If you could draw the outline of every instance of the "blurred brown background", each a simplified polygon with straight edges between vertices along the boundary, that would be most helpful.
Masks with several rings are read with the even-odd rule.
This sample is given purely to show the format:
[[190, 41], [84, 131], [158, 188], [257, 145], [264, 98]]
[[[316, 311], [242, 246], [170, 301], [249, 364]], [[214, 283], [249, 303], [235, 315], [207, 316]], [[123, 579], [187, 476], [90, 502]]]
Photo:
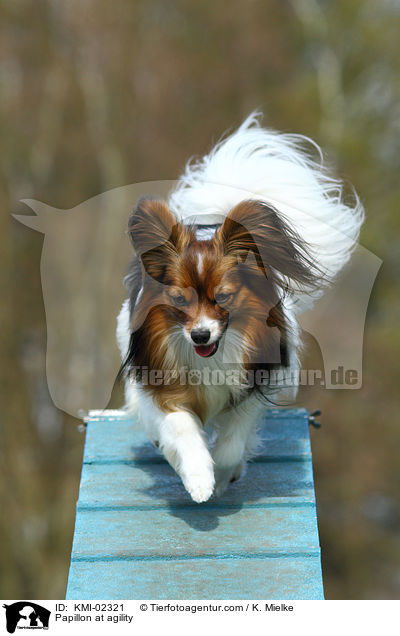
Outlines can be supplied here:
[[45, 373], [46, 327], [39, 268], [43, 236], [13, 221], [10, 212], [29, 212], [18, 200], [31, 197], [67, 209], [109, 188], [147, 180], [175, 179], [190, 155], [204, 153], [226, 129], [239, 123], [253, 108], [262, 107], [268, 126], [312, 136], [324, 149], [340, 175], [354, 183], [368, 212], [361, 243], [384, 260], [370, 301], [364, 345], [364, 387], [359, 391], [309, 389], [299, 398], [302, 405], [323, 410], [323, 429], [312, 436], [326, 595], [329, 599], [400, 598], [400, 527], [398, 391], [400, 303], [398, 294], [400, 205], [400, 3], [396, 0], [257, 0], [222, 2], [215, 0], [138, 0], [134, 2], [99, 0], [0, 0], [0, 31], [1, 228], [0, 237], [1, 318], [0, 487], [0, 598], [62, 598], [65, 592], [84, 437], [77, 429], [79, 421], [57, 410], [50, 400]]

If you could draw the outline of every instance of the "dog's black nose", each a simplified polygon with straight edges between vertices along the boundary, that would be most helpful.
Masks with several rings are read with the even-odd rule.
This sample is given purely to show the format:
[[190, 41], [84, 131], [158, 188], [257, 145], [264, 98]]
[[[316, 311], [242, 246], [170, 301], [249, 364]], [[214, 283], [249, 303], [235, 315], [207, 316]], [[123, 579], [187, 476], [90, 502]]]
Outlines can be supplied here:
[[209, 330], [207, 329], [193, 329], [191, 332], [191, 337], [194, 343], [197, 344], [206, 344], [208, 341], [211, 335]]

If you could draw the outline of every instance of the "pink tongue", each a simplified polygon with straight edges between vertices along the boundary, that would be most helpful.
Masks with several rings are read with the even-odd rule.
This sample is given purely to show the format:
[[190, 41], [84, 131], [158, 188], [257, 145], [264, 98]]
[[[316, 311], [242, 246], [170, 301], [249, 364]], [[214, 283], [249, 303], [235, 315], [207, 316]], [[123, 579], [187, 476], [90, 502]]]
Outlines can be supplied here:
[[194, 348], [197, 354], [203, 357], [205, 357], [209, 355], [213, 352], [215, 347], [215, 343], [214, 343], [210, 345], [204, 345], [194, 346]]

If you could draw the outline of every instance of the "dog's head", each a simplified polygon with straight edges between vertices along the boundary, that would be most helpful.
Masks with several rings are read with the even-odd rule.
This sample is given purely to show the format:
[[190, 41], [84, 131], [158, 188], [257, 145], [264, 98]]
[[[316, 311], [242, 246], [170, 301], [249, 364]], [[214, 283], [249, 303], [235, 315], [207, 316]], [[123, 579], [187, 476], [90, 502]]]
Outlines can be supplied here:
[[275, 338], [285, 333], [285, 319], [280, 301], [283, 291], [294, 285], [311, 286], [315, 285], [315, 272], [308, 256], [306, 247], [272, 207], [258, 201], [246, 200], [234, 207], [210, 239], [199, 240], [195, 225], [184, 225], [177, 220], [163, 201], [143, 197], [139, 202], [129, 221], [129, 233], [136, 253], [142, 261], [146, 281], [141, 294], [138, 312], [143, 314], [152, 306], [149, 328], [153, 331], [153, 346], [162, 347], [167, 338], [183, 338], [200, 357], [211, 357], [217, 353], [220, 341], [228, 329], [234, 329], [242, 338], [243, 350], [269, 350], [268, 333], [272, 339], [272, 330], [265, 327], [275, 327]]

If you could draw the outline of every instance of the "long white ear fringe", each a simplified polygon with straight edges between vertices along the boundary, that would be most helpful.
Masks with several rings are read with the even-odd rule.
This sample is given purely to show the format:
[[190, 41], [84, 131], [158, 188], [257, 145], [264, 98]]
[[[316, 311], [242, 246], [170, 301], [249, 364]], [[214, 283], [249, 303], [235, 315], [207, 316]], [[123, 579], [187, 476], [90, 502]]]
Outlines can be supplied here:
[[[260, 200], [274, 207], [282, 217], [308, 245], [311, 258], [329, 280], [333, 279], [349, 259], [358, 239], [360, 229], [364, 219], [364, 210], [355, 191], [351, 205], [343, 201], [343, 183], [330, 175], [324, 166], [322, 154], [318, 146], [303, 135], [285, 134], [262, 128], [260, 124], [261, 113], [253, 112], [235, 132], [217, 144], [210, 153], [199, 160], [189, 162], [174, 191], [169, 196], [169, 206], [182, 221], [195, 219], [197, 223], [214, 223], [226, 216], [233, 207], [244, 199]], [[294, 310], [303, 311], [308, 308], [319, 294], [314, 292], [310, 296], [307, 290], [298, 289], [293, 299]], [[310, 153], [310, 146], [319, 153], [319, 161], [315, 160]]]

